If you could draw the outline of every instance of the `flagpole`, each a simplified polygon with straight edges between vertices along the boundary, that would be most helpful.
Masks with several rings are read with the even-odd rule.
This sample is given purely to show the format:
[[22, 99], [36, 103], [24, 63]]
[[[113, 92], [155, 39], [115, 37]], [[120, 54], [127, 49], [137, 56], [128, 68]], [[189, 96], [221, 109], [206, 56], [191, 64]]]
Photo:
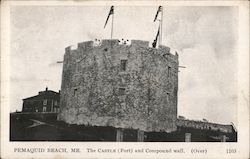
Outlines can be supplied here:
[[158, 48], [161, 44], [161, 33], [162, 35], [161, 30], [161, 22], [160, 20], [159, 27], [159, 37]]
[[111, 32], [111, 41], [113, 37], [113, 26], [114, 16], [114, 12], [113, 10], [112, 19]]
[[161, 12], [161, 22], [160, 20], [161, 26], [160, 39], [160, 45], [162, 45], [162, 41], [163, 27], [163, 7], [162, 5]]

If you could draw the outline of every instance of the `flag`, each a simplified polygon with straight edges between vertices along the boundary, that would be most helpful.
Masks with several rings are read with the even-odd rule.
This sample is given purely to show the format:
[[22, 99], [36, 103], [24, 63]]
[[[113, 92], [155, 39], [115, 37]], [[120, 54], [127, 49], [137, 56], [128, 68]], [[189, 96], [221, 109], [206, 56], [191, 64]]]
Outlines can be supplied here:
[[158, 16], [159, 12], [161, 12], [162, 8], [162, 6], [159, 6], [157, 12], [155, 16], [154, 21], [155, 22]]
[[158, 31], [156, 37], [153, 43], [152, 44], [153, 48], [155, 48], [157, 43], [160, 31], [160, 27], [159, 26]]
[[105, 23], [104, 28], [105, 28], [107, 23], [108, 23], [109, 18], [111, 14], [114, 14], [114, 6], [111, 6], [108, 16]]

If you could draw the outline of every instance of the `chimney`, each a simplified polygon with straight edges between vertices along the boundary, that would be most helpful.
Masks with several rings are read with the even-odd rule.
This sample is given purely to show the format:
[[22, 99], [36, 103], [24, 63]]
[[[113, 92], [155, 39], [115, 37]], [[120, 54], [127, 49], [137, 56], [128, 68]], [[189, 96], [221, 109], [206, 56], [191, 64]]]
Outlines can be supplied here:
[[48, 91], [48, 87], [47, 86], [45, 91]]

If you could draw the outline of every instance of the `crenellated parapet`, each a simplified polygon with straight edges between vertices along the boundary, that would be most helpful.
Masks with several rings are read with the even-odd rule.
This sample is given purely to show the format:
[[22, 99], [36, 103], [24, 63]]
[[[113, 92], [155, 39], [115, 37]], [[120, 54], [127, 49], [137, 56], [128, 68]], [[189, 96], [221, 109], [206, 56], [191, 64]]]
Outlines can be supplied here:
[[[176, 53], [174, 54], [170, 53], [170, 48], [166, 46], [162, 45], [161, 45], [157, 48], [155, 48], [151, 47], [149, 41], [137, 40], [131, 40], [131, 42], [126, 44], [121, 43], [120, 44], [118, 39], [114, 39], [112, 40], [108, 39], [104, 39], [99, 42], [100, 43], [95, 45], [95, 42], [93, 41], [88, 41], [82, 42], [77, 44], [77, 48], [74, 48], [73, 50], [72, 46], [69, 46], [65, 48], [65, 53], [68, 54], [77, 53], [77, 50], [86, 50], [81, 52], [87, 52], [93, 49], [107, 48], [111, 48], [111, 47], [115, 48], [119, 47], [120, 48], [125, 47], [123, 48], [128, 48], [128, 47], [132, 49], [135, 48], [139, 48], [147, 50], [150, 50], [152, 54], [153, 53], [159, 55], [167, 59], [170, 59], [176, 62], [178, 62], [178, 54]], [[70, 55], [73, 56], [75, 55]]]

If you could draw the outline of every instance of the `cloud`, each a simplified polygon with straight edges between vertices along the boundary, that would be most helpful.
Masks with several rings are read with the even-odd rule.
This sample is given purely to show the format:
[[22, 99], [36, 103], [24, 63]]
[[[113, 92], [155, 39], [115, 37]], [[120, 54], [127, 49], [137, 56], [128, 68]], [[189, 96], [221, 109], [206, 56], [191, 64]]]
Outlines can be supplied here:
[[237, 54], [236, 50], [237, 46], [237, 26], [238, 16], [236, 7], [174, 7], [165, 12], [165, 17], [167, 17], [164, 33], [164, 38], [167, 44], [172, 48], [179, 50], [179, 61], [181, 66], [186, 66], [186, 69], [180, 69], [179, 78], [178, 112], [181, 115], [183, 115], [191, 119], [199, 119], [206, 118], [211, 121], [223, 123], [228, 123], [232, 121], [237, 124], [237, 98]]
[[195, 46], [193, 45], [206, 44], [211, 45], [218, 52], [217, 57], [227, 55], [233, 51], [228, 49], [234, 49], [233, 47], [237, 41], [236, 42], [237, 36], [237, 8], [235, 7], [186, 7], [185, 9], [181, 8], [176, 9], [173, 11], [178, 13], [174, 16], [172, 20], [173, 24], [165, 21], [170, 24], [166, 25], [172, 27], [166, 27], [164, 33], [166, 41], [170, 44], [175, 48], [182, 50], [186, 48], [191, 48]]
[[[227, 59], [218, 59], [215, 52], [214, 48], [207, 44], [208, 45], [196, 45], [192, 48], [184, 49], [181, 56], [180, 55], [180, 60], [186, 64], [181, 64], [187, 67], [186, 69], [182, 69], [179, 75], [179, 94], [178, 105], [180, 109], [179, 113], [184, 115], [191, 116], [201, 119], [204, 117], [210, 120], [220, 122], [228, 122], [237, 120], [235, 114], [237, 107], [237, 69], [235, 69], [237, 62], [236, 58], [233, 56]], [[220, 118], [213, 116], [215, 112], [219, 114]], [[234, 115], [229, 117], [225, 112], [227, 112]], [[215, 109], [212, 111], [211, 109]]]

